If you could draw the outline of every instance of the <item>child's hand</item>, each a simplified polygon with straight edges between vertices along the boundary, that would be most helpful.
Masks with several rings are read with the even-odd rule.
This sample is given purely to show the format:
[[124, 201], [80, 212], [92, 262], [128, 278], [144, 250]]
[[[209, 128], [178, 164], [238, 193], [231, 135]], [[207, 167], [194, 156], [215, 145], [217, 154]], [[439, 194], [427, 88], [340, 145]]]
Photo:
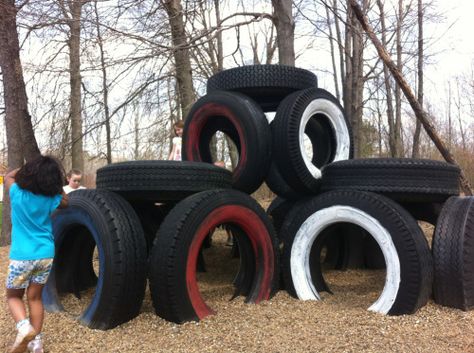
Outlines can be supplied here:
[[57, 208], [61, 209], [64, 208], [68, 207], [68, 202], [69, 200], [67, 194], [66, 194], [63, 189], [62, 194], [62, 198], [60, 202], [60, 203]]
[[20, 168], [15, 168], [17, 169], [12, 170], [5, 175], [5, 185], [7, 190], [9, 189], [11, 185], [15, 182], [15, 176]]

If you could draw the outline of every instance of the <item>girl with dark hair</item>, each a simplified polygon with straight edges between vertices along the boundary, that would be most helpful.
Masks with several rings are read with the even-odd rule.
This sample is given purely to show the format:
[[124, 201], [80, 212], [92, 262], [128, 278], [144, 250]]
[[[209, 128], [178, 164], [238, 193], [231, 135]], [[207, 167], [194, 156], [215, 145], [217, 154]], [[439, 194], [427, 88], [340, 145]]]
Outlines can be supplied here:
[[[7, 303], [18, 330], [16, 338], [9, 352], [14, 353], [22, 353], [28, 348], [30, 352], [38, 353], [43, 352], [41, 336], [44, 314], [41, 294], [48, 277], [54, 257], [54, 241], [52, 231], [52, 222], [50, 217], [55, 209], [67, 207], [68, 200], [62, 189], [63, 182], [65, 177], [63, 168], [56, 159], [46, 156], [42, 156], [27, 163], [21, 168], [9, 172], [5, 177], [6, 190], [9, 190], [11, 205], [11, 216], [12, 226], [10, 256], [6, 287], [6, 293]], [[25, 305], [23, 298], [26, 290], [30, 319], [27, 318]]]

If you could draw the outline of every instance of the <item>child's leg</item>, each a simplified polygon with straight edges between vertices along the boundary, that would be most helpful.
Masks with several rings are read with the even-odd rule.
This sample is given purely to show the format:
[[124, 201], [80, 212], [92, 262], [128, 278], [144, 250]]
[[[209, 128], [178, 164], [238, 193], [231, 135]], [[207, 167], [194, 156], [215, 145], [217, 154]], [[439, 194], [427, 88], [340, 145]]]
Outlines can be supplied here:
[[27, 290], [28, 308], [29, 306], [30, 324], [35, 328], [36, 333], [40, 333], [42, 328], [44, 316], [44, 310], [42, 300], [42, 291], [43, 285], [32, 282], [29, 286]]
[[16, 323], [27, 318], [25, 306], [23, 300], [23, 296], [26, 289], [15, 289], [7, 288], [6, 293], [7, 303], [12, 316]]
[[37, 334], [41, 333], [44, 317], [44, 310], [42, 300], [42, 290], [47, 281], [53, 263], [53, 259], [43, 259], [35, 261], [35, 267], [34, 272], [31, 278], [31, 281], [27, 289], [27, 295], [30, 318], [31, 325], [33, 326]]

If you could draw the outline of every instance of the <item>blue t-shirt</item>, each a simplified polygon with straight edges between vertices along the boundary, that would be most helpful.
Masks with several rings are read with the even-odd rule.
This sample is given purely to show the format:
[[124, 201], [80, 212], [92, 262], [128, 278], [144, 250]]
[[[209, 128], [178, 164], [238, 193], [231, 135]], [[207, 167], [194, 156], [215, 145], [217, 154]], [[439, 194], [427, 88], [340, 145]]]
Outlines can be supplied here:
[[51, 214], [59, 205], [62, 198], [60, 194], [53, 196], [38, 195], [21, 188], [15, 183], [13, 183], [10, 190], [12, 229], [12, 241], [10, 251], [10, 259], [15, 260], [34, 260], [54, 257], [54, 241], [52, 231], [52, 225]]

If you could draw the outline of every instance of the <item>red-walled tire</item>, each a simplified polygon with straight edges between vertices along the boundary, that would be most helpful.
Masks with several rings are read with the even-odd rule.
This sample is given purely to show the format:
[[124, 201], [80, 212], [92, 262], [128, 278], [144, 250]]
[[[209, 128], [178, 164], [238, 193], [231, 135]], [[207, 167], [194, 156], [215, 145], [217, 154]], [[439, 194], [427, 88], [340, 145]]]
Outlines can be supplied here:
[[270, 166], [271, 158], [271, 134], [269, 125], [262, 110], [251, 98], [237, 92], [215, 91], [199, 99], [193, 106], [186, 119], [183, 134], [183, 145], [182, 154], [184, 160], [213, 163], [209, 144], [214, 134], [219, 130], [227, 135], [236, 145], [239, 155], [239, 162], [233, 171], [232, 182], [234, 188], [247, 193], [253, 193], [262, 183]]
[[237, 288], [234, 296], [241, 294], [246, 295], [246, 302], [255, 303], [269, 299], [276, 289], [279, 272], [279, 260], [276, 248], [276, 238], [270, 220], [261, 207], [249, 196], [235, 190], [214, 190], [199, 193], [179, 202], [171, 211], [160, 226], [150, 256], [150, 270], [149, 275], [151, 296], [156, 313], [164, 319], [178, 323], [202, 319], [215, 312], [205, 303], [198, 288], [196, 276], [196, 266], [198, 255], [204, 241], [210, 230], [221, 224], [229, 224], [242, 231], [232, 232], [239, 247], [241, 268], [234, 282]]

